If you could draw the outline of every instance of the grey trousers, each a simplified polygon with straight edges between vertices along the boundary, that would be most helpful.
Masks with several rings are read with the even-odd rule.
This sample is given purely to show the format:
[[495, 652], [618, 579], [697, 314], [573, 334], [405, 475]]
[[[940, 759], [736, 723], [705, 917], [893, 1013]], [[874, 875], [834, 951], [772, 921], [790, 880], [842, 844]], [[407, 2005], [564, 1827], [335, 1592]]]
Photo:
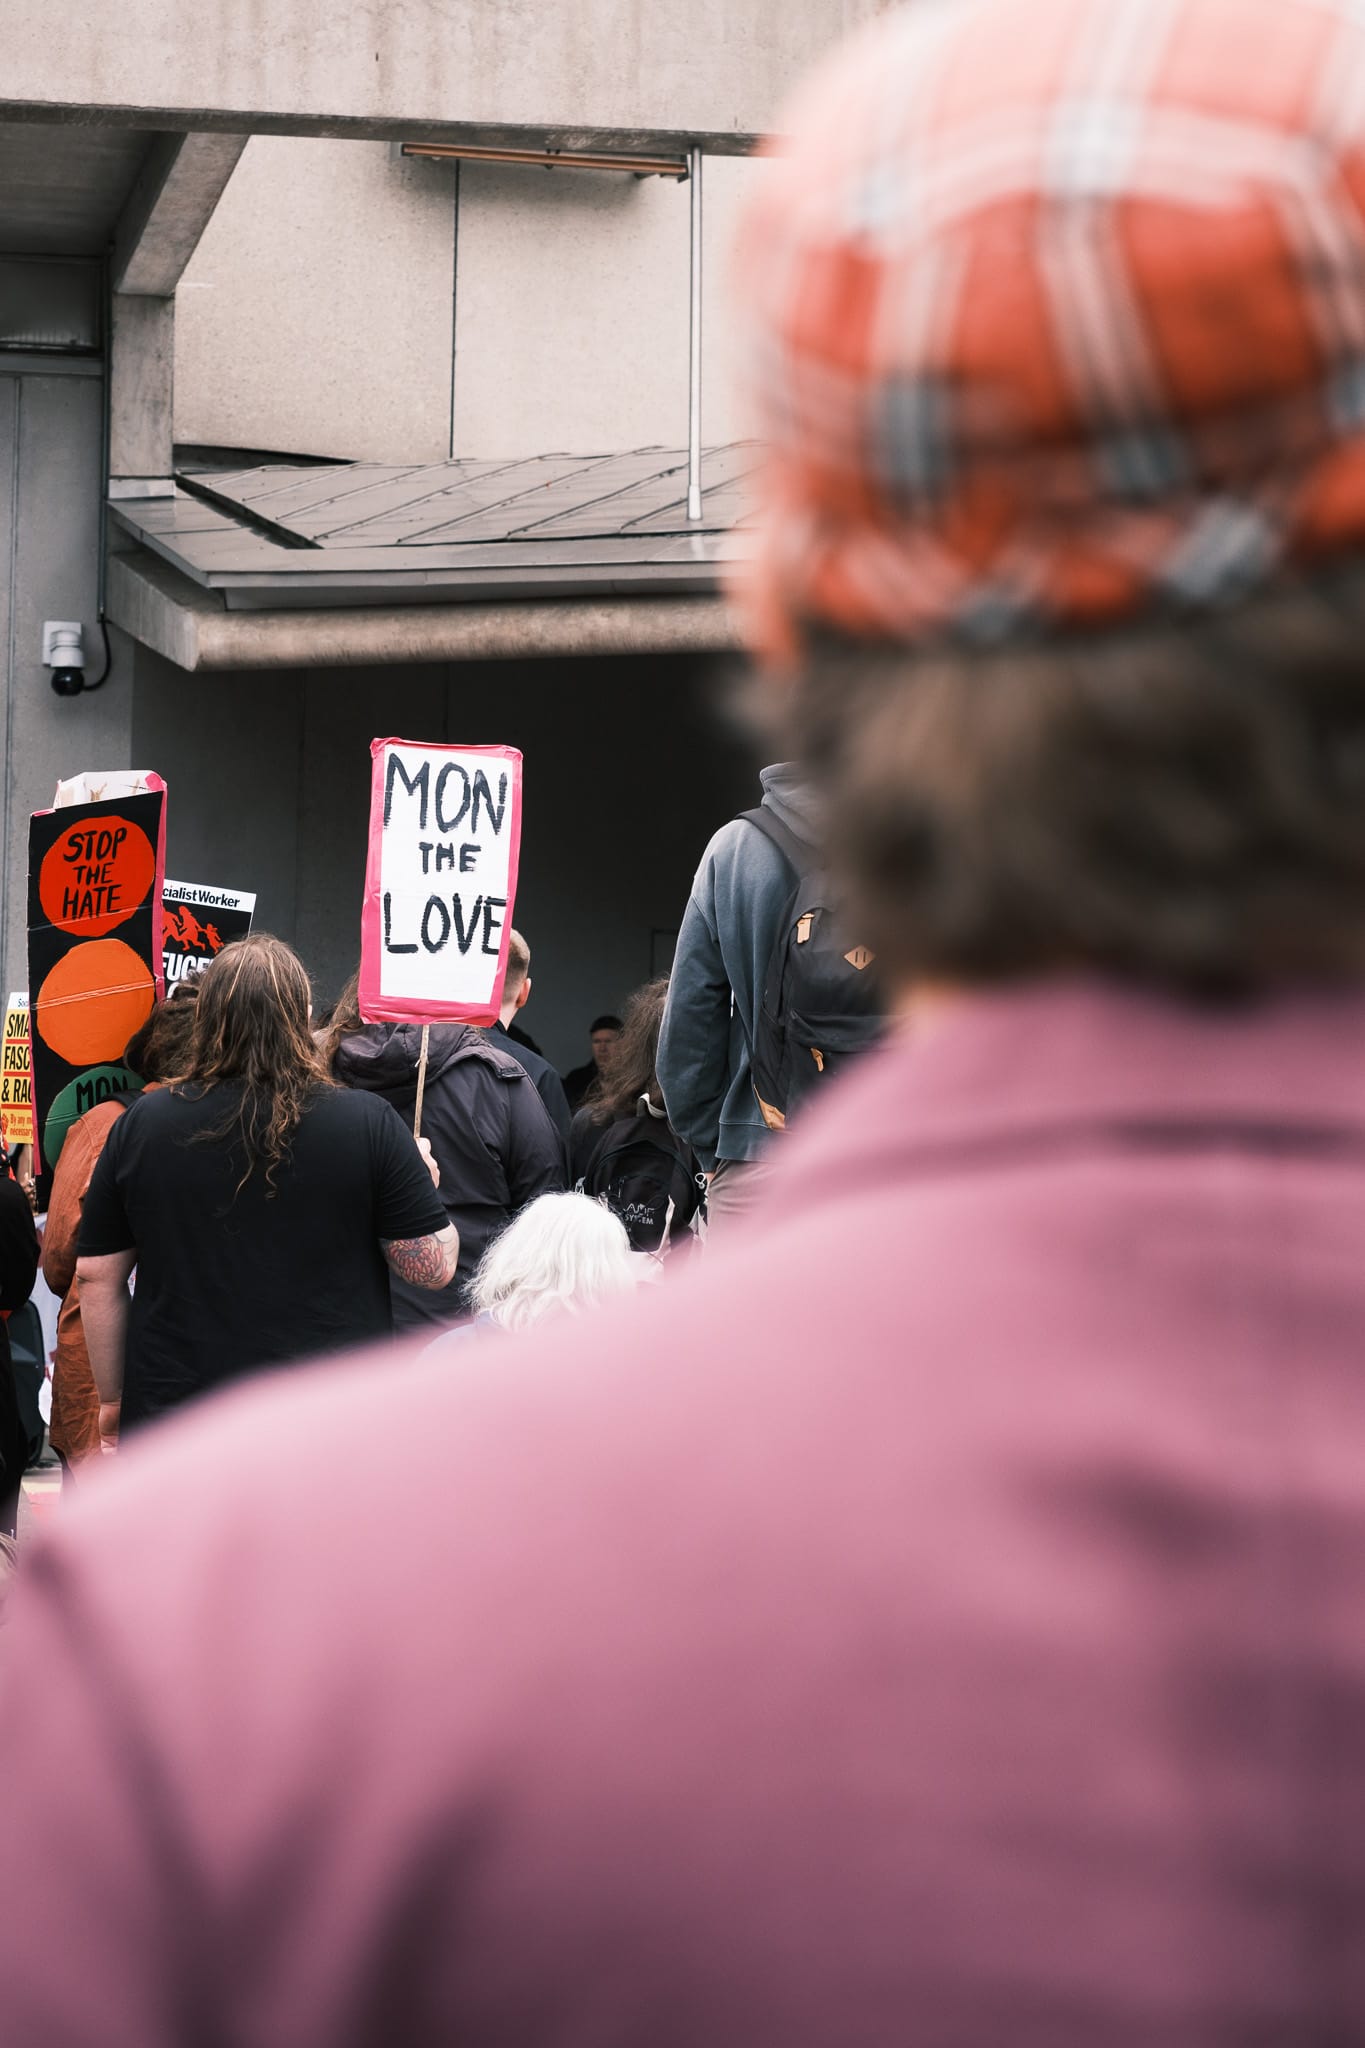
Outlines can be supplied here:
[[719, 1223], [721, 1230], [728, 1235], [730, 1228], [762, 1201], [764, 1190], [773, 1172], [772, 1162], [766, 1158], [752, 1161], [719, 1160], [709, 1183], [707, 1201], [707, 1231], [708, 1237]]

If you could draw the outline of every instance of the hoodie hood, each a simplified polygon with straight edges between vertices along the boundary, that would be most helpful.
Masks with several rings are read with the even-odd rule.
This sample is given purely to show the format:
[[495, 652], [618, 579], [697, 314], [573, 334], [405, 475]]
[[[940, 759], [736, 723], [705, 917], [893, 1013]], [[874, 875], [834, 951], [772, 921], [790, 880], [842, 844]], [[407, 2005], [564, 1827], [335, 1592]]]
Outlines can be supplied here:
[[[334, 1077], [345, 1086], [376, 1093], [395, 1103], [414, 1101], [421, 1050], [422, 1026], [410, 1023], [377, 1023], [363, 1027], [342, 1040], [336, 1051]], [[496, 1065], [502, 1058], [475, 1027], [439, 1022], [430, 1026], [427, 1077], [429, 1084], [459, 1060], [467, 1057], [482, 1058]]]
[[792, 762], [781, 762], [764, 767], [759, 775], [763, 793], [762, 802], [800, 839], [811, 845], [819, 845], [823, 837], [822, 811], [819, 799], [799, 765]]

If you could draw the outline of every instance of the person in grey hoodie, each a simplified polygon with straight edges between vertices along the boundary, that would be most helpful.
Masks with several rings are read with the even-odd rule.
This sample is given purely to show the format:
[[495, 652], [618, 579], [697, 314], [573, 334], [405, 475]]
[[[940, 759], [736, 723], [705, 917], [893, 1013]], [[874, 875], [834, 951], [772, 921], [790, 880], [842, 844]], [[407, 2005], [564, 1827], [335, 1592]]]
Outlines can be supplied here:
[[[391, 1277], [392, 1320], [397, 1333], [455, 1321], [467, 1312], [467, 1292], [484, 1251], [510, 1220], [538, 1195], [567, 1188], [563, 1144], [529, 1076], [517, 1061], [489, 1041], [488, 1034], [469, 1026], [439, 1022], [431, 1025], [421, 1127], [440, 1171], [439, 1195], [460, 1238], [456, 1276], [444, 1290], [423, 1292]], [[383, 1095], [411, 1122], [414, 1110], [422, 1031], [418, 1024], [364, 1023], [359, 1015], [355, 977], [342, 994], [322, 1045], [335, 1078], [344, 1085]]]
[[[766, 1171], [761, 1157], [769, 1138], [751, 1083], [750, 1058], [765, 976], [795, 877], [779, 849], [747, 820], [735, 817], [718, 830], [702, 856], [681, 926], [659, 1044], [657, 1069], [671, 1127], [694, 1148], [709, 1176], [708, 1229], [750, 1208]], [[801, 841], [818, 844], [818, 816], [814, 796], [795, 764], [778, 762], [761, 770], [762, 800]]]

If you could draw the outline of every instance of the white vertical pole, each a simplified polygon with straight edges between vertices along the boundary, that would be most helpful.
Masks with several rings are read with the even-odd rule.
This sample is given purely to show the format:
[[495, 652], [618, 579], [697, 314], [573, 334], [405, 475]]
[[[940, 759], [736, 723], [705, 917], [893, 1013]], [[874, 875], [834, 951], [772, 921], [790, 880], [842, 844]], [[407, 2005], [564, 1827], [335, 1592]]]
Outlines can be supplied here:
[[689, 447], [688, 470], [688, 520], [699, 523], [702, 517], [701, 472], [702, 349], [702, 251], [703, 229], [702, 151], [696, 147], [689, 152], [689, 179], [691, 190]]

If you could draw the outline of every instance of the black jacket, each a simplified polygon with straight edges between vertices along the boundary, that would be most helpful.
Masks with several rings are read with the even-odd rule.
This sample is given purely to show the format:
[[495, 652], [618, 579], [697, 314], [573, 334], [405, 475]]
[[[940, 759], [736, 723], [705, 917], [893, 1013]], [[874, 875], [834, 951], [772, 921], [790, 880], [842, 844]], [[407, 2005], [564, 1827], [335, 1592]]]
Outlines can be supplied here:
[[[28, 1302], [37, 1272], [39, 1249], [32, 1212], [26, 1196], [6, 1171], [0, 1155], [0, 1311], [13, 1312]], [[30, 1449], [22, 1421], [5, 1324], [0, 1319], [0, 1532], [15, 1534], [19, 1489]]]
[[533, 1048], [514, 1038], [498, 1021], [490, 1027], [488, 1035], [499, 1049], [517, 1060], [530, 1077], [551, 1119], [561, 1136], [567, 1170], [569, 1148], [571, 1140], [571, 1111], [563, 1084], [557, 1071], [546, 1058]]
[[582, 1065], [571, 1070], [563, 1076], [563, 1087], [572, 1114], [576, 1117], [581, 1108], [588, 1093], [598, 1079], [600, 1071], [595, 1062], [590, 1060]]
[[[479, 1030], [454, 1024], [432, 1024], [421, 1132], [430, 1142], [441, 1177], [438, 1193], [460, 1238], [457, 1276], [444, 1291], [424, 1291], [392, 1278], [391, 1289], [396, 1330], [452, 1321], [464, 1312], [468, 1285], [485, 1248], [511, 1218], [537, 1195], [566, 1188], [562, 1143], [523, 1067]], [[413, 1024], [374, 1024], [342, 1040], [336, 1056], [335, 1075], [343, 1084], [383, 1095], [412, 1125], [422, 1028]]]

